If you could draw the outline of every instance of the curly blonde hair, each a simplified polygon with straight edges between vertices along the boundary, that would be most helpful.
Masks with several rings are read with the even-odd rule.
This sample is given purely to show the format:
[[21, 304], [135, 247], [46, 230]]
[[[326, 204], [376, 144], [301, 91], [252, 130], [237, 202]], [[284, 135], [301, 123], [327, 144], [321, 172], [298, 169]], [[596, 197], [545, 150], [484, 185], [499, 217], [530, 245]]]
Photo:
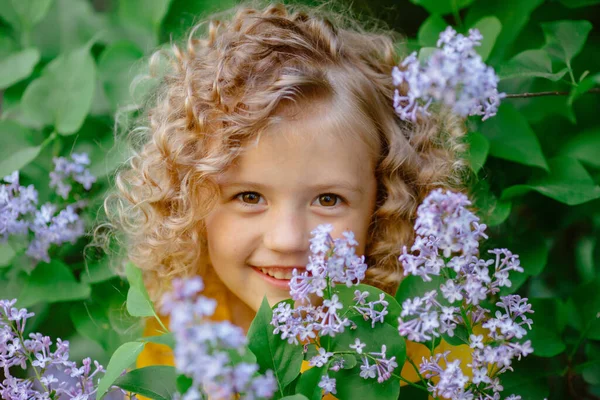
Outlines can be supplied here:
[[170, 62], [147, 114], [147, 123], [136, 131], [141, 137], [126, 168], [119, 171], [116, 177], [116, 190], [106, 199], [105, 210], [113, 227], [124, 235], [126, 257], [143, 269], [152, 297], [156, 299], [167, 288], [171, 277], [201, 274], [207, 259], [204, 220], [220, 194], [214, 179], [238, 157], [245, 143], [282, 118], [280, 111], [282, 104], [301, 103], [311, 94], [332, 98], [347, 97], [360, 116], [368, 119], [376, 129], [374, 139], [378, 153], [376, 169], [378, 188], [376, 208], [370, 225], [365, 254], [368, 266], [366, 282], [393, 293], [402, 277], [398, 259], [402, 247], [413, 239], [413, 224], [417, 207], [429, 191], [436, 187], [460, 188], [464, 163], [459, 156], [463, 150], [464, 121], [447, 113], [438, 113], [413, 123], [401, 121], [392, 108], [394, 89], [391, 70], [399, 61], [393, 33], [379, 29], [366, 30], [352, 18], [320, 8], [272, 4], [262, 8], [239, 5], [227, 21], [213, 17], [195, 27], [184, 45], [171, 44], [170, 49], [155, 53], [152, 63], [164, 54]]

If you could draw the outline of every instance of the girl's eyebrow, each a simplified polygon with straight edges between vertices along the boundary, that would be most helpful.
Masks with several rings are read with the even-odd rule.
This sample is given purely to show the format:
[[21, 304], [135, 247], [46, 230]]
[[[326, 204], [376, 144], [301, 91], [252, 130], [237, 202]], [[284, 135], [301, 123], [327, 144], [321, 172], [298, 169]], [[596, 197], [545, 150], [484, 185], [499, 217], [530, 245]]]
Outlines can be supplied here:
[[[364, 191], [362, 187], [346, 181], [336, 181], [336, 182], [311, 185], [306, 188], [315, 191], [321, 191], [341, 189], [353, 192], [360, 195], [364, 195]], [[261, 191], [265, 191], [271, 189], [271, 186], [255, 182], [247, 181], [223, 181], [219, 183], [222, 187], [230, 188], [235, 187], [252, 188]]]

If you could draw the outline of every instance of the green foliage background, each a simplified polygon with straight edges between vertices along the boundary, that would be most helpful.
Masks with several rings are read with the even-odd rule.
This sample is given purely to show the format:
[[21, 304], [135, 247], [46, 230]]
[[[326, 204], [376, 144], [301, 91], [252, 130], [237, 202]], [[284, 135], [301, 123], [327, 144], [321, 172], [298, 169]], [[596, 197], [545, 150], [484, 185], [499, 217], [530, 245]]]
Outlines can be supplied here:
[[[597, 27], [600, 16], [600, 0], [360, 0], [341, 2], [363, 16], [379, 18], [408, 38], [397, 46], [402, 53], [434, 46], [438, 33], [450, 24], [463, 33], [476, 26], [486, 37], [479, 53], [501, 75], [500, 90], [511, 94], [556, 91], [568, 94], [504, 100], [497, 116], [485, 122], [470, 120], [470, 162], [477, 176], [469, 183], [481, 217], [491, 228], [489, 232], [494, 247], [507, 247], [520, 255], [526, 273], [513, 278], [513, 290], [530, 298], [534, 307], [533, 356], [516, 365], [515, 372], [505, 375], [505, 393], [521, 393], [524, 399], [600, 398], [600, 173], [600, 93], [584, 93], [600, 85], [600, 33]], [[146, 59], [157, 46], [179, 37], [201, 16], [237, 4], [232, 0], [0, 0], [0, 177], [20, 169], [23, 184], [35, 184], [42, 204], [49, 198], [48, 173], [53, 168], [52, 157], [86, 150], [92, 159], [91, 172], [100, 179], [91, 192], [85, 218], [90, 229], [98, 217], [115, 169], [126, 155], [114, 145], [115, 117], [131, 117], [150, 85], [140, 84], [133, 93], [128, 89], [135, 77], [146, 70]], [[71, 340], [74, 358], [92, 356], [105, 364], [118, 346], [141, 335], [141, 320], [130, 316], [124, 308], [128, 285], [109, 268], [106, 258], [83, 256], [88, 237], [74, 244], [53, 249], [51, 263], [32, 264], [23, 254], [23, 243], [0, 244], [0, 298], [19, 298], [19, 304], [37, 313], [28, 329]]]

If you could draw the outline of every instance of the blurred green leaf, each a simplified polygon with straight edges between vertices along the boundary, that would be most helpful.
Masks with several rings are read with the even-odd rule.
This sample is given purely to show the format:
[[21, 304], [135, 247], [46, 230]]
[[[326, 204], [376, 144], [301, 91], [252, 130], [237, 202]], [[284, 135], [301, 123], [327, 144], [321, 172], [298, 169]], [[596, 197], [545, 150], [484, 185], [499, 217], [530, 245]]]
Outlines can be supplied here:
[[36, 24], [44, 18], [53, 0], [0, 0], [0, 16], [12, 25], [17, 30], [23, 30], [28, 31]]
[[[394, 297], [400, 305], [406, 300], [410, 298], [411, 299], [415, 297], [422, 297], [424, 293], [433, 290], [439, 290], [440, 285], [446, 282], [446, 279], [440, 276], [431, 276], [432, 280], [428, 282], [424, 281], [422, 277], [410, 275], [403, 278]], [[445, 299], [438, 299], [442, 304], [447, 305]]]
[[560, 152], [560, 155], [567, 156], [578, 160], [585, 164], [599, 168], [600, 168], [600, 159], [599, 155], [600, 143], [600, 128], [594, 128], [577, 134], [573, 136], [565, 143]]
[[321, 400], [323, 396], [322, 395], [322, 389], [318, 385], [322, 375], [327, 372], [326, 367], [324, 366], [322, 367], [313, 367], [307, 370], [300, 375], [300, 378], [296, 386], [296, 392], [306, 397], [311, 400]]
[[138, 356], [144, 348], [145, 344], [144, 342], [128, 342], [120, 346], [113, 354], [106, 368], [106, 372], [99, 382], [97, 389], [97, 398], [101, 399], [118, 378], [124, 370], [128, 368], [136, 362]]
[[439, 15], [449, 14], [455, 12], [470, 5], [475, 0], [409, 0], [414, 4], [419, 5], [425, 8], [429, 13], [434, 14], [441, 14]]
[[543, 399], [548, 397], [549, 392], [549, 388], [546, 381], [546, 377], [557, 374], [553, 371], [548, 371], [545, 359], [529, 356], [512, 364], [513, 371], [508, 371], [503, 374], [501, 379], [504, 389], [503, 393], [520, 395], [522, 399]]
[[480, 180], [473, 186], [472, 195], [477, 211], [477, 215], [481, 218], [483, 223], [490, 227], [499, 225], [507, 219], [511, 212], [512, 204], [510, 201], [500, 200], [491, 192], [489, 182], [485, 180]]
[[92, 4], [89, 0], [53, 0], [47, 15], [32, 32], [32, 42], [42, 52], [42, 58], [49, 59], [74, 51], [84, 46], [94, 38], [101, 39], [109, 36], [112, 32], [108, 30], [108, 21], [105, 15], [94, 11]]
[[598, 289], [600, 286], [600, 277], [596, 277], [593, 281], [588, 282], [578, 286], [571, 297], [572, 305], [571, 310], [576, 313], [576, 318], [574, 325], [581, 333], [585, 337], [596, 340], [600, 340], [600, 292]]
[[58, 133], [65, 135], [73, 134], [79, 129], [90, 109], [95, 83], [95, 64], [87, 46], [86, 46], [75, 51], [60, 56], [45, 67], [41, 77], [32, 82], [27, 88], [22, 98], [22, 108], [26, 117], [37, 120], [45, 125], [53, 125]]
[[496, 40], [492, 52], [486, 62], [491, 65], [495, 65], [502, 61], [523, 28], [529, 20], [531, 13], [545, 1], [543, 0], [486, 0], [474, 2], [472, 6], [467, 9], [467, 14], [465, 18], [465, 26], [472, 26], [478, 21], [487, 16], [492, 16], [499, 19], [502, 29]]
[[419, 29], [417, 37], [418, 37], [419, 45], [423, 47], [435, 47], [440, 33], [445, 30], [448, 24], [441, 16], [437, 14], [433, 14], [428, 17], [421, 25]]
[[130, 86], [136, 73], [135, 65], [143, 56], [143, 52], [136, 46], [129, 42], [117, 42], [107, 47], [102, 54], [98, 63], [98, 74], [106, 95], [109, 100], [113, 110], [117, 110], [120, 106], [128, 105], [132, 103], [132, 97], [130, 93]]
[[471, 28], [478, 29], [483, 37], [480, 47], [475, 47], [476, 52], [480, 55], [483, 61], [485, 62], [491, 53], [498, 37], [502, 29], [502, 24], [498, 18], [494, 16], [485, 17], [476, 22]]
[[552, 62], [546, 50], [539, 49], [527, 50], [518, 54], [506, 63], [501, 66], [498, 75], [501, 80], [514, 78], [533, 77], [539, 77], [555, 81], [559, 80], [567, 73], [568, 69], [566, 68], [554, 73], [552, 71]]
[[481, 124], [480, 129], [481, 133], [485, 135], [490, 142], [490, 155], [526, 165], [533, 166], [548, 170], [549, 168], [537, 138], [524, 116], [509, 103], [504, 103], [499, 108], [498, 114], [493, 118], [488, 119]]
[[130, 24], [137, 25], [156, 33], [160, 25], [170, 6], [171, 0], [122, 0], [118, 2], [118, 14], [124, 24]]
[[179, 39], [186, 35], [194, 24], [198, 23], [200, 19], [205, 17], [210, 14], [218, 11], [230, 9], [238, 4], [237, 0], [222, 0], [218, 1], [206, 0], [172, 0], [167, 14], [163, 20], [161, 31], [161, 36], [163, 41], [169, 41], [171, 37], [175, 39]]
[[106, 281], [118, 275], [117, 274], [113, 267], [110, 264], [110, 262], [106, 256], [105, 258], [98, 262], [93, 262], [85, 265], [84, 269], [81, 273], [80, 278], [82, 282], [87, 283], [98, 283]]
[[281, 400], [307, 400], [309, 399], [305, 396], [301, 394], [296, 394], [287, 396], [281, 398]]
[[0, 178], [10, 174], [14, 171], [20, 170], [38, 156], [41, 150], [41, 146], [34, 146], [32, 138], [32, 132], [16, 123], [8, 120], [0, 121], [0, 134], [2, 137], [2, 145], [0, 148]]
[[532, 179], [528, 184], [516, 185], [505, 189], [502, 194], [502, 199], [509, 199], [514, 197], [521, 196], [532, 190], [563, 203], [570, 205], [578, 205], [594, 199], [600, 198], [600, 186], [596, 185], [592, 178], [579, 162], [573, 158], [561, 156], [550, 160], [550, 173], [541, 178]]
[[554, 58], [563, 62], [571, 69], [570, 65], [572, 58], [580, 52], [584, 45], [589, 33], [592, 28], [592, 24], [588, 21], [576, 21], [566, 20], [564, 21], [551, 22], [541, 24], [546, 41], [544, 48]]
[[488, 139], [479, 132], [470, 132], [467, 137], [467, 141], [469, 144], [469, 151], [467, 157], [470, 167], [476, 175], [484, 165], [488, 155], [489, 151], [490, 144]]
[[90, 296], [90, 287], [86, 284], [77, 282], [69, 268], [60, 261], [52, 259], [50, 263], [39, 263], [26, 280], [23, 285], [22, 290], [18, 298], [18, 303], [20, 307], [28, 307], [40, 302], [45, 302], [49, 303], [84, 299]]
[[5, 243], [0, 243], [0, 268], [4, 267], [9, 266], [16, 254], [10, 245], [11, 244]]
[[520, 263], [524, 270], [524, 273], [528, 275], [538, 275], [543, 272], [547, 262], [549, 253], [549, 248], [544, 237], [539, 231], [534, 230], [525, 233], [516, 237], [510, 241], [510, 250], [514, 253], [519, 255]]
[[593, 256], [594, 249], [598, 243], [595, 237], [583, 237], [576, 243], [575, 254], [575, 265], [579, 276], [582, 282], [588, 282], [594, 279], [596, 273]]
[[151, 399], [162, 400], [169, 400], [173, 399], [177, 391], [176, 381], [177, 379], [177, 372], [174, 366], [150, 366], [142, 368], [135, 369], [120, 377], [118, 377], [113, 384], [128, 392], [136, 393]]
[[4, 89], [23, 79], [27, 78], [32, 73], [33, 69], [38, 62], [40, 57], [39, 51], [34, 48], [29, 48], [0, 59], [0, 89]]
[[143, 281], [142, 271], [129, 261], [125, 268], [126, 275], [130, 286], [127, 296], [127, 310], [131, 316], [144, 317], [156, 316], [153, 305], [151, 301]]
[[560, 326], [558, 322], [565, 318], [559, 314], [564, 309], [558, 305], [559, 300], [555, 299], [537, 299], [533, 298], [528, 300], [532, 307], [534, 313], [527, 316], [533, 320], [532, 329], [527, 335], [527, 339], [531, 339], [535, 355], [542, 357], [553, 357], [561, 353], [566, 350], [566, 346], [561, 337], [562, 330], [565, 326]]
[[567, 104], [572, 107], [573, 102], [582, 95], [594, 87], [600, 84], [600, 73], [590, 76], [586, 77], [586, 78], [579, 82], [578, 86], [574, 87], [571, 91], [567, 100]]

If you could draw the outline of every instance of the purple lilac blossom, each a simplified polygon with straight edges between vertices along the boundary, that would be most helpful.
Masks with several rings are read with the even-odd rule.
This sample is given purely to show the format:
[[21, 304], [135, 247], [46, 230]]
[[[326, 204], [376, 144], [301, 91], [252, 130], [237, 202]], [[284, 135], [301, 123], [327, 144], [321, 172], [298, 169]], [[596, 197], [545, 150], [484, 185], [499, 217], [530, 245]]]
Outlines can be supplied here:
[[481, 302], [498, 293], [501, 287], [509, 287], [511, 283], [509, 277], [509, 271], [523, 272], [518, 256], [505, 249], [494, 249], [487, 253], [495, 255], [494, 259], [486, 260], [479, 259], [479, 239], [486, 238], [485, 227], [467, 207], [471, 204], [465, 195], [439, 189], [432, 192], [418, 209], [415, 229], [417, 236], [409, 254], [405, 246], [399, 259], [403, 265], [405, 273], [419, 276], [425, 281], [432, 281], [431, 276], [444, 276], [445, 280], [438, 290], [432, 290], [421, 296], [404, 300], [398, 322], [400, 335], [417, 342], [427, 341], [444, 333], [453, 336], [458, 324], [470, 331], [471, 327], [480, 326], [485, 329], [485, 334], [469, 334], [469, 344], [472, 349], [472, 362], [466, 366], [472, 369], [473, 378], [469, 379], [460, 367], [460, 360], [449, 361], [449, 352], [438, 354], [428, 359], [423, 358], [419, 371], [427, 378], [438, 377], [437, 383], [429, 383], [429, 389], [434, 396], [451, 399], [468, 399], [499, 398], [502, 390], [498, 376], [511, 368], [512, 361], [533, 353], [530, 340], [522, 341], [533, 321], [526, 315], [533, 312], [526, 298], [515, 295], [501, 296], [493, 317], [489, 315], [490, 311], [480, 306]]
[[199, 294], [204, 288], [204, 284], [200, 276], [185, 280], [174, 279], [172, 283], [174, 289], [163, 297], [161, 311], [170, 317], [170, 328], [177, 342], [174, 351], [176, 369], [193, 379], [193, 385], [184, 395], [178, 394], [178, 399], [185, 400], [204, 398], [203, 394], [214, 400], [237, 398], [242, 399], [263, 399], [271, 398], [277, 388], [277, 383], [271, 370], [264, 375], [258, 375], [258, 364], [243, 361], [235, 363], [230, 354], [237, 354], [242, 358], [246, 351], [247, 339], [241, 329], [227, 321], [213, 322], [209, 320], [215, 310], [216, 302]]
[[[85, 206], [85, 201], [80, 201], [66, 206], [59, 210], [57, 205], [48, 202], [38, 207], [38, 193], [32, 184], [27, 187], [19, 185], [19, 172], [16, 171], [3, 179], [6, 184], [0, 185], [0, 242], [6, 242], [9, 236], [16, 235], [23, 236], [33, 232], [33, 237], [28, 246], [26, 254], [36, 261], [50, 262], [49, 251], [51, 245], [61, 245], [68, 242], [75, 243], [84, 233], [84, 224], [78, 215], [77, 211]], [[66, 182], [70, 179], [81, 184], [88, 191], [96, 178], [92, 176], [86, 167], [90, 162], [86, 153], [72, 155], [73, 162], [69, 162], [65, 157], [54, 158], [55, 170], [50, 173], [50, 187], [56, 188], [57, 195], [67, 199], [72, 186]]]
[[96, 180], [87, 167], [90, 163], [90, 159], [86, 153], [73, 153], [71, 156], [72, 162], [63, 157], [55, 157], [53, 160], [55, 166], [54, 170], [50, 174], [50, 187], [55, 188], [57, 193], [64, 199], [67, 199], [72, 189], [72, 181], [79, 183], [83, 186], [85, 190], [90, 190], [92, 185]]
[[[12, 300], [0, 300], [0, 365], [3, 369], [4, 380], [0, 384], [0, 397], [4, 399], [18, 400], [39, 399], [70, 399], [85, 400], [94, 398], [99, 378], [95, 375], [105, 372], [103, 367], [97, 361], [93, 361], [89, 358], [83, 359], [81, 367], [74, 362], [69, 360], [69, 342], [58, 338], [52, 352], [53, 345], [50, 338], [39, 333], [31, 333], [27, 340], [24, 335], [27, 320], [34, 315], [25, 309], [18, 309], [14, 306], [17, 299]], [[29, 367], [35, 375], [27, 378], [18, 378], [14, 376], [12, 368], [26, 369]], [[61, 375], [66, 375], [69, 379], [56, 379]]]
[[463, 117], [470, 115], [483, 115], [483, 120], [496, 115], [501, 100], [507, 94], [498, 92], [497, 85], [499, 80], [492, 67], [487, 66], [473, 48], [481, 45], [482, 36], [477, 29], [470, 29], [468, 37], [458, 33], [449, 25], [445, 31], [440, 34], [436, 49], [424, 65], [419, 62], [416, 51], [406, 57], [399, 67], [394, 67], [392, 74], [394, 86], [400, 86], [406, 84], [408, 88], [405, 96], [401, 95], [399, 90], [395, 89], [394, 100], [394, 108], [401, 119], [415, 122], [418, 114], [429, 115], [428, 108], [433, 101], [440, 102], [452, 108], [453, 112]]

